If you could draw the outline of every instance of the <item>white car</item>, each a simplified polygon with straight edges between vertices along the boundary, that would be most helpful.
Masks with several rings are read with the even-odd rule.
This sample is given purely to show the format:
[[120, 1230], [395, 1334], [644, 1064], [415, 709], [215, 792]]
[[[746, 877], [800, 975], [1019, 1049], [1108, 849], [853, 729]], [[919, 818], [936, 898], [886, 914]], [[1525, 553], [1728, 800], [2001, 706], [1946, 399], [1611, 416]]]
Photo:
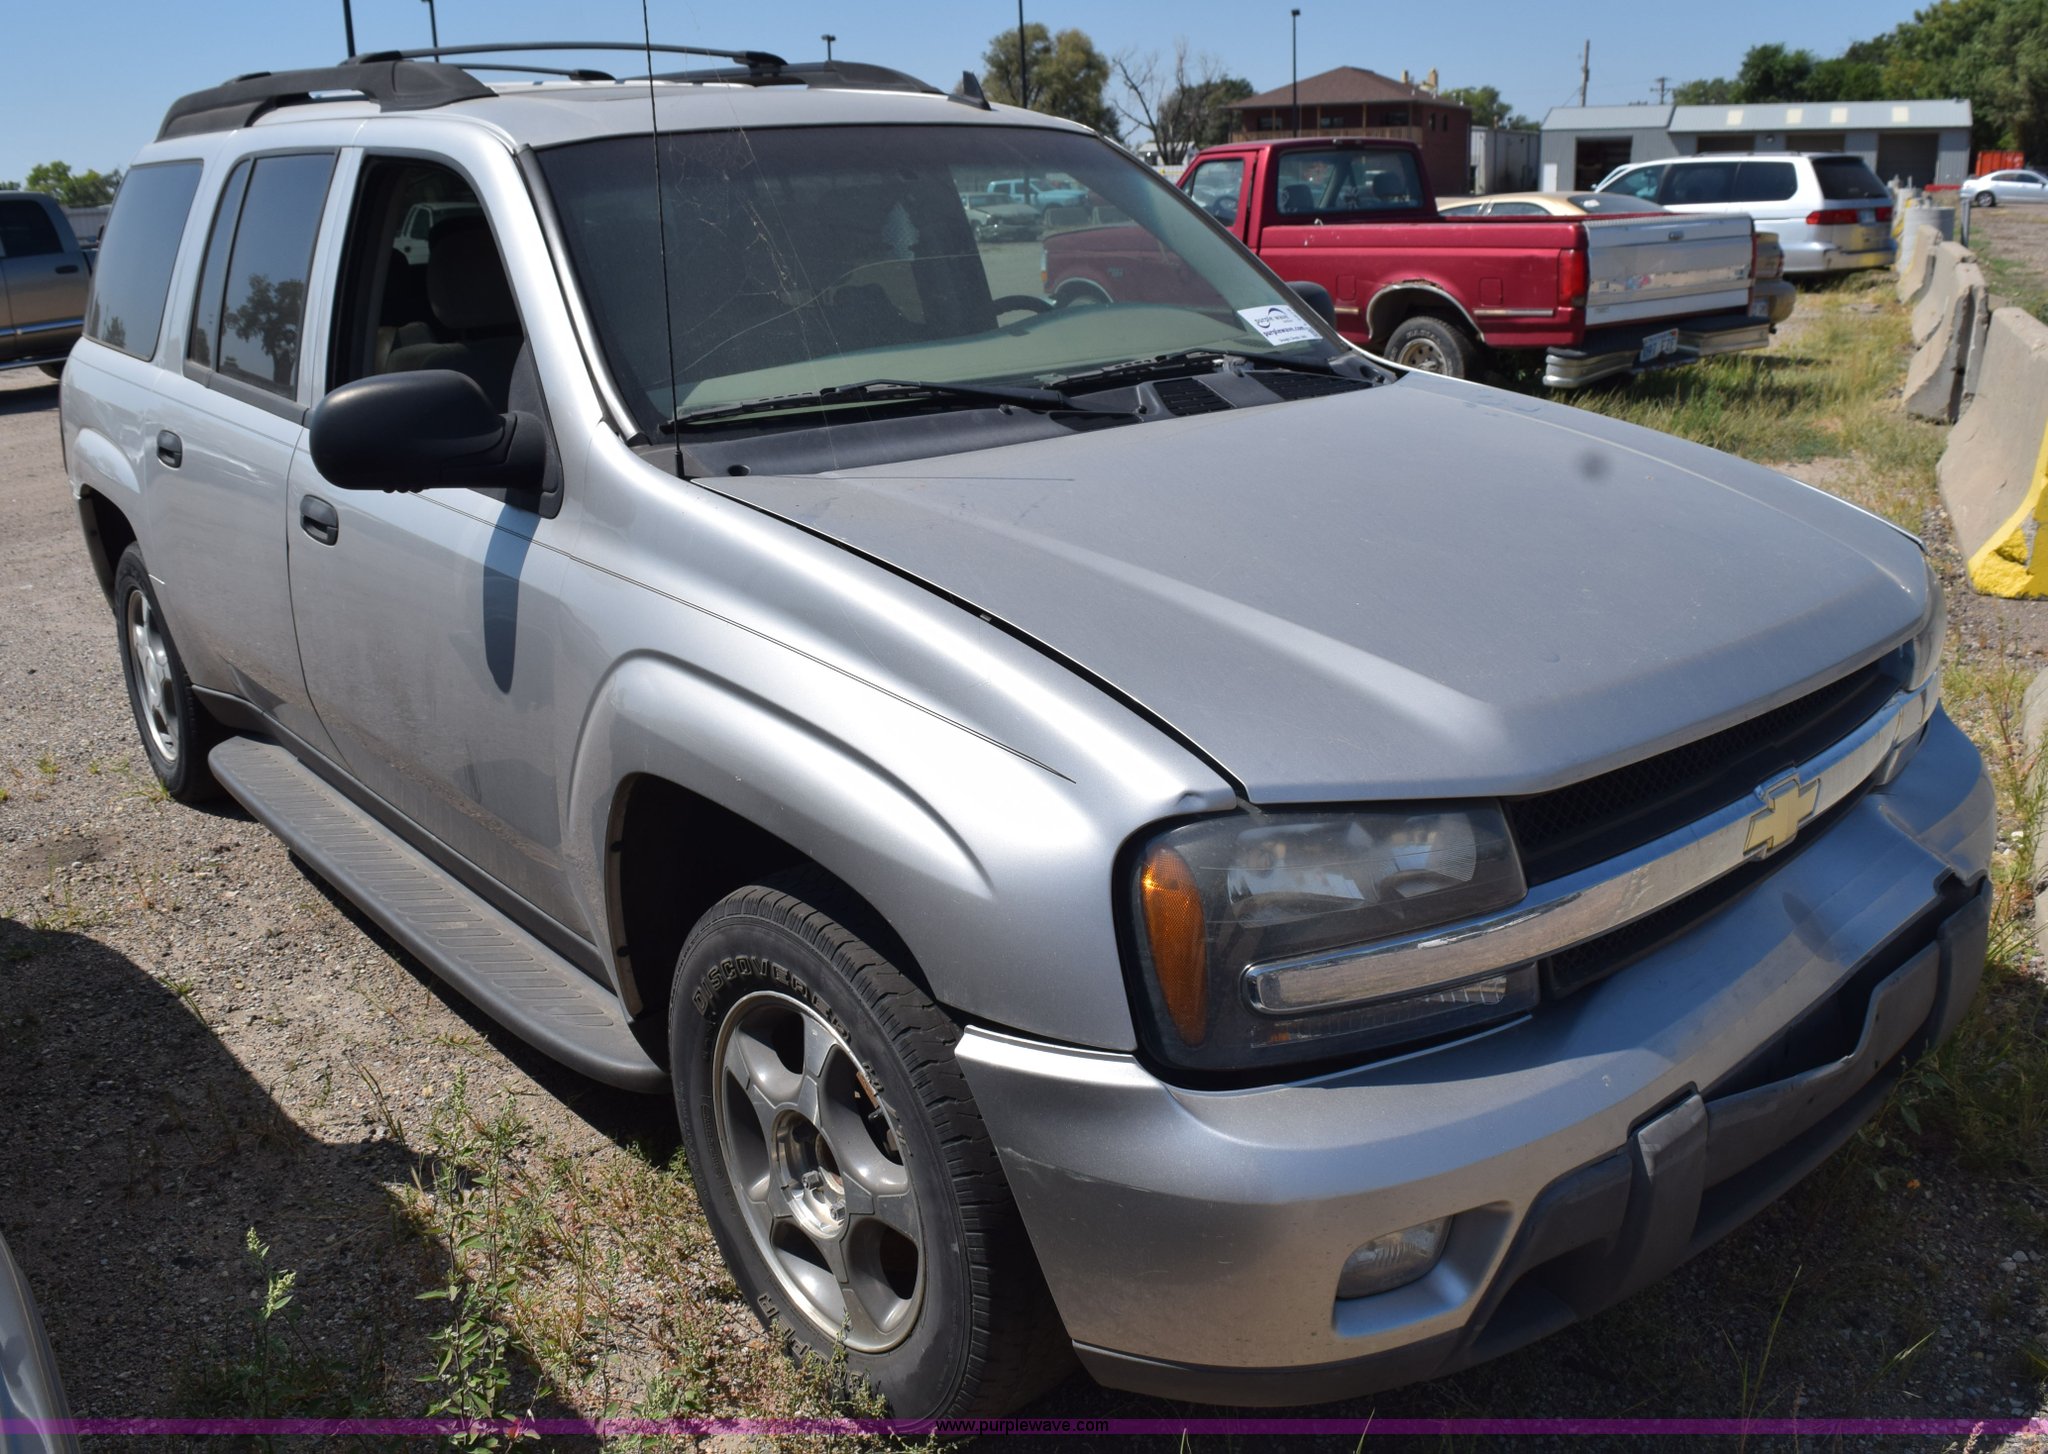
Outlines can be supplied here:
[[2048, 203], [2048, 175], [2035, 170], [2002, 170], [1964, 181], [1961, 187], [1961, 195], [1972, 207], [1989, 207], [2012, 203]]
[[1748, 215], [1758, 230], [1776, 233], [1784, 250], [1786, 277], [1813, 276], [1891, 265], [1897, 250], [1891, 234], [1892, 196], [1883, 182], [1861, 157], [1851, 154], [1773, 154], [1706, 154], [1677, 157], [1618, 169], [1601, 182], [1599, 192], [1617, 191], [1657, 203], [1672, 212]]

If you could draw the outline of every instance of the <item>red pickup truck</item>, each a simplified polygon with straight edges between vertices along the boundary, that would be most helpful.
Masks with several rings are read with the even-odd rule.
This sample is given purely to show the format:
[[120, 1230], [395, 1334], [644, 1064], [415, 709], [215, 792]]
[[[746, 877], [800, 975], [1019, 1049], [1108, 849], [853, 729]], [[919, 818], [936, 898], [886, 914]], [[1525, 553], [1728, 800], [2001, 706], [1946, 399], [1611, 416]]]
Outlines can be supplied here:
[[[1200, 151], [1181, 178], [1184, 191], [1289, 282], [1320, 285], [1333, 300], [1335, 326], [1349, 339], [1397, 362], [1463, 378], [1477, 372], [1485, 348], [1545, 350], [1544, 382], [1556, 388], [1765, 345], [1770, 319], [1752, 315], [1753, 226], [1746, 217], [1660, 214], [1606, 218], [1440, 218], [1415, 145], [1393, 140], [1304, 138], [1225, 145]], [[1045, 241], [1045, 284], [1055, 302], [1100, 299], [1153, 301], [1145, 294], [1174, 284], [1132, 251], [1127, 227], [1106, 226], [1049, 234]]]

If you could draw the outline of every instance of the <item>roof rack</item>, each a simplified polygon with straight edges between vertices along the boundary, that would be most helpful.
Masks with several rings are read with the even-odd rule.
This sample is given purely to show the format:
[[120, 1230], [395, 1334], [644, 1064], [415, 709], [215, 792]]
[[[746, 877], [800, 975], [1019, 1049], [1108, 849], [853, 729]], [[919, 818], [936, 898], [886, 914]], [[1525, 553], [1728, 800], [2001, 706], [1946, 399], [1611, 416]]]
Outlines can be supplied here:
[[923, 94], [939, 94], [938, 89], [909, 74], [883, 66], [837, 59], [827, 62], [786, 63], [775, 70], [728, 68], [657, 73], [653, 79], [675, 82], [741, 84], [758, 86], [799, 85], [814, 89], [905, 91]]
[[[809, 67], [792, 67], [773, 53], [634, 42], [546, 41], [455, 46], [361, 54], [336, 66], [241, 75], [224, 84], [181, 97], [168, 109], [156, 139], [160, 140], [243, 127], [278, 107], [308, 103], [324, 93], [356, 93], [376, 103], [382, 111], [425, 110], [497, 94], [461, 64], [445, 64], [443, 57], [512, 54], [540, 51], [605, 51], [646, 56], [649, 52], [701, 56], [737, 61], [744, 68], [725, 78], [766, 84], [786, 71], [806, 71]], [[610, 79], [607, 73], [482, 63], [475, 68], [560, 73], [575, 79]], [[879, 72], [881, 68], [845, 63], [834, 70]], [[844, 84], [862, 84], [850, 78]]]
[[496, 93], [460, 67], [381, 61], [348, 63], [341, 66], [243, 75], [219, 86], [182, 96], [169, 107], [156, 139], [160, 140], [243, 127], [277, 107], [310, 102], [319, 93], [356, 92], [378, 103], [382, 111], [428, 110], [458, 101], [491, 96]]

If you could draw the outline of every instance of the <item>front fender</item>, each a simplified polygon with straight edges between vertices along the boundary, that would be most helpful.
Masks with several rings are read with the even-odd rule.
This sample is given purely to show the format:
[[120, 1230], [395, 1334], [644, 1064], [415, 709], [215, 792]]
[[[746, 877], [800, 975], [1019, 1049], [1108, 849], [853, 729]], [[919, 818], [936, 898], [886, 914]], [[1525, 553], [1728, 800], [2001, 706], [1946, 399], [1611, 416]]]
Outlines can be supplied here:
[[[1069, 1040], [1128, 1048], [1133, 1035], [1115, 951], [1107, 869], [1118, 845], [1076, 800], [1074, 783], [1044, 765], [854, 678], [796, 658], [771, 664], [784, 678], [772, 694], [674, 657], [645, 653], [622, 660], [600, 685], [576, 750], [569, 797], [570, 821], [580, 840], [581, 890], [593, 923], [606, 921], [603, 877], [620, 786], [643, 773], [675, 783], [774, 834], [841, 879], [882, 915], [905, 941], [940, 1001], [971, 1015]], [[614, 955], [617, 989], [631, 1011], [642, 1002], [630, 957]]]

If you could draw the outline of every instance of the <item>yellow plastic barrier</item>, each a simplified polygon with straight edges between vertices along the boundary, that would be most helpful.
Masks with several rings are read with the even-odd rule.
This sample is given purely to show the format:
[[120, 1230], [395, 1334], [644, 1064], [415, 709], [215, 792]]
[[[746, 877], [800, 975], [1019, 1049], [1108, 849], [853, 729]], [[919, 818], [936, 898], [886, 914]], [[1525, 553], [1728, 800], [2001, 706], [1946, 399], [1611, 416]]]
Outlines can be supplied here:
[[2048, 427], [2044, 427], [2040, 446], [2023, 504], [1993, 536], [1969, 558], [1968, 573], [1973, 587], [1982, 594], [2010, 598], [2048, 595], [2048, 551], [2037, 552], [2034, 547], [2039, 530], [2048, 523]]

